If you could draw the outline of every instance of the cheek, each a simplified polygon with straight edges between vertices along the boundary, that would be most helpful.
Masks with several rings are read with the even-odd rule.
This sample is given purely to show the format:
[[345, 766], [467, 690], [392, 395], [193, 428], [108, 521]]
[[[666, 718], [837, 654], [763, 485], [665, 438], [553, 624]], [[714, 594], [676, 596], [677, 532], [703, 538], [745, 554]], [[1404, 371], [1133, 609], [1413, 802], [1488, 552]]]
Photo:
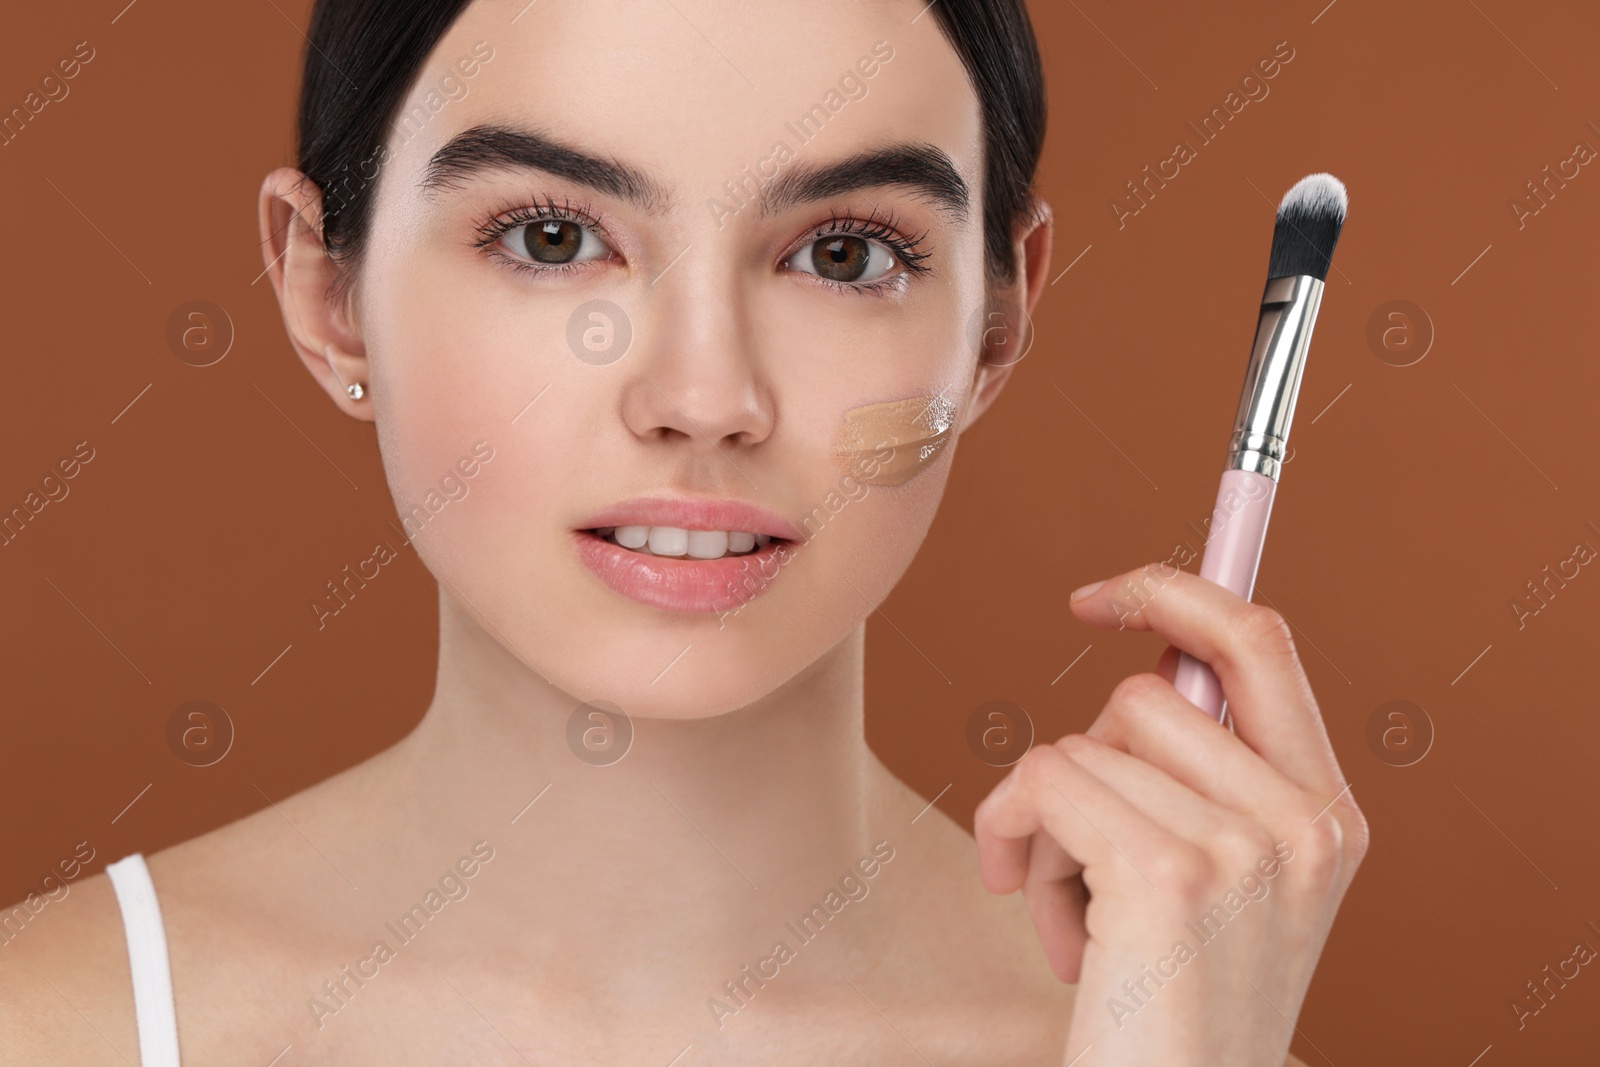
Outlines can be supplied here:
[[[424, 530], [413, 542], [431, 571], [458, 582], [466, 569], [482, 565], [484, 543], [492, 531], [508, 527], [526, 530], [533, 519], [549, 514], [551, 500], [561, 500], [583, 437], [558, 398], [571, 395], [572, 383], [558, 379], [566, 365], [546, 350], [562, 342], [561, 323], [540, 321], [538, 307], [502, 308], [499, 287], [464, 283], [474, 275], [438, 252], [388, 247], [369, 262], [406, 265], [368, 276], [362, 307], [379, 446], [388, 485], [400, 517], [415, 516], [417, 506], [447, 498], [440, 481], [452, 474], [466, 486], [466, 495], [428, 513]], [[464, 478], [457, 464], [475, 455], [480, 459], [474, 476]]]
[[476, 440], [487, 440], [498, 449], [519, 437], [542, 405], [536, 405], [513, 424], [512, 420], [550, 379], [551, 356], [538, 348], [558, 345], [563, 335], [558, 310], [511, 304], [510, 287], [486, 282], [475, 254], [432, 243], [403, 243], [404, 226], [375, 229], [361, 301], [362, 330], [371, 362], [371, 387], [386, 470], [397, 493], [433, 484]]
[[954, 382], [942, 392], [861, 405], [845, 411], [831, 444], [834, 461], [845, 470], [854, 472], [868, 486], [899, 486], [926, 473], [953, 439], [958, 406], [950, 395], [957, 392]]
[[831, 434], [818, 434], [813, 471], [826, 482], [796, 522], [811, 537], [802, 552], [812, 553], [810, 581], [817, 594], [826, 598], [825, 614], [854, 623], [869, 605], [881, 602], [911, 564], [935, 516], [953, 460], [958, 409], [953, 397], [961, 396], [960, 384], [952, 381], [912, 395], [836, 408], [820, 427], [832, 426]]
[[829, 598], [831, 611], [853, 623], [889, 596], [916, 556], [935, 518], [949, 466], [936, 464], [916, 478], [898, 486], [866, 485], [867, 493], [851, 503], [835, 521], [836, 531], [818, 541], [826, 549], [817, 556], [816, 590]]
[[[842, 618], [860, 617], [867, 608], [862, 596], [876, 603], [886, 596], [915, 556], [937, 511], [955, 452], [955, 442], [976, 362], [976, 344], [968, 351], [961, 325], [965, 318], [962, 300], [943, 293], [909, 309], [871, 303], [875, 298], [842, 298], [833, 313], [823, 316], [809, 300], [793, 300], [776, 317], [806, 305], [808, 323], [770, 330], [767, 343], [781, 357], [770, 364], [787, 368], [774, 386], [787, 403], [791, 453], [805, 455], [807, 492], [795, 522], [814, 536], [802, 551], [812, 554], [811, 588], [828, 599], [825, 611]], [[966, 298], [976, 307], [979, 293], [975, 288]]]

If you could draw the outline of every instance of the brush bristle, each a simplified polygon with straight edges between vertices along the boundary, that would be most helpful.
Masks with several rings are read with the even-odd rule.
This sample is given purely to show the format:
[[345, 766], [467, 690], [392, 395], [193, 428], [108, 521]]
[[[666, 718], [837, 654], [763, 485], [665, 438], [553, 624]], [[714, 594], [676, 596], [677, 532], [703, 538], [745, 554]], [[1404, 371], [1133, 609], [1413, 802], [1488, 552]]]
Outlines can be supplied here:
[[1303, 178], [1288, 190], [1278, 208], [1269, 264], [1268, 279], [1297, 275], [1309, 275], [1325, 281], [1346, 214], [1348, 200], [1345, 186], [1330, 173], [1316, 173]]

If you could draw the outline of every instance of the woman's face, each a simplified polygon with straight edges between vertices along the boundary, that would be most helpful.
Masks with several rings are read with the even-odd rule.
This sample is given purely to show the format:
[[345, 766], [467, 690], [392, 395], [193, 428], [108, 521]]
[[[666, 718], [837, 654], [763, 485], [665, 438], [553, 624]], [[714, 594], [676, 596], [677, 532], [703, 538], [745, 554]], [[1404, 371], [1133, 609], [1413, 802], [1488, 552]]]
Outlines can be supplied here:
[[[397, 115], [377, 179], [370, 240], [353, 295], [383, 462], [407, 536], [446, 589], [493, 624], [483, 629], [565, 692], [650, 718], [716, 715], [767, 695], [838, 645], [892, 589], [926, 535], [949, 472], [956, 435], [992, 397], [973, 326], [984, 298], [981, 113], [962, 64], [920, 2], [618, 4], [477, 0], [436, 46]], [[751, 533], [776, 538], [748, 551]]]

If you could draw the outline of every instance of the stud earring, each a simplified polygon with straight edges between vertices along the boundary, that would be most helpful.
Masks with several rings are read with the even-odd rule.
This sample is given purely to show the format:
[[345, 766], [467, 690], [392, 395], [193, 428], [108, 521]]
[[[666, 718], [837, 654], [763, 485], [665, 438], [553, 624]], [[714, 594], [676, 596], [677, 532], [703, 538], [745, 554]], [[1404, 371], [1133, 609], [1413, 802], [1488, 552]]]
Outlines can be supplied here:
[[347, 388], [347, 393], [352, 400], [360, 400], [364, 395], [364, 389], [362, 383], [357, 382], [350, 384]]

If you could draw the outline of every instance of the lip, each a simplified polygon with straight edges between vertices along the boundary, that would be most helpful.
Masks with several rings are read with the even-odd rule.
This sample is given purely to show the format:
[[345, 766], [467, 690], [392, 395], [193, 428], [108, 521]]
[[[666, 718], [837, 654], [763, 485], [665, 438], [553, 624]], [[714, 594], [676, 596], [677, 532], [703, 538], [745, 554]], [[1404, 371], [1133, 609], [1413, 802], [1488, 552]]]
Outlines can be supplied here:
[[[660, 496], [645, 496], [623, 501], [586, 516], [581, 527], [572, 531], [574, 547], [581, 562], [612, 590], [644, 605], [685, 613], [724, 613], [744, 605], [771, 587], [803, 538], [794, 524], [768, 509], [739, 500]], [[748, 553], [711, 560], [682, 557], [660, 557], [626, 549], [594, 534], [593, 529], [628, 525], [663, 526], [700, 530], [743, 531], [774, 539]]]
[[609, 526], [641, 525], [703, 530], [742, 531], [792, 541], [803, 541], [801, 533], [792, 523], [772, 511], [738, 500], [654, 496], [635, 498], [617, 503], [587, 517], [579, 528], [586, 530]]
[[743, 605], [770, 588], [782, 573], [782, 567], [796, 551], [793, 541], [773, 540], [749, 553], [712, 560], [654, 556], [630, 550], [605, 540], [586, 528], [572, 531], [574, 546], [580, 561], [612, 590], [641, 604], [676, 612], [695, 613], [725, 613]]

